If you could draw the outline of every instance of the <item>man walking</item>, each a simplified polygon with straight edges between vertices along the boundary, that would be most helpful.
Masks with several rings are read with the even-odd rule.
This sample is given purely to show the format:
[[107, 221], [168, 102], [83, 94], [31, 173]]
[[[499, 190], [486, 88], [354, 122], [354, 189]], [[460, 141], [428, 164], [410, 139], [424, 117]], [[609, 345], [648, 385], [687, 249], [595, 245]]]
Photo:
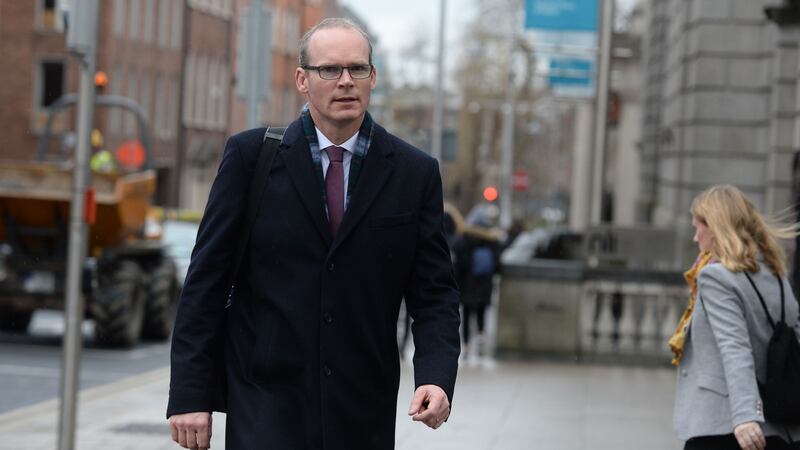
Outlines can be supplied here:
[[[225, 364], [227, 376], [226, 449], [393, 449], [399, 373], [396, 324], [402, 297], [413, 319], [415, 389], [408, 414], [435, 429], [449, 417], [459, 354], [459, 300], [442, 226], [443, 206], [438, 162], [376, 125], [366, 111], [377, 74], [371, 63], [372, 47], [364, 31], [344, 19], [326, 19], [309, 31], [300, 43], [300, 66], [295, 73], [297, 89], [308, 98], [301, 116], [286, 129], [263, 193], [228, 312], [224, 314], [230, 267], [244, 220], [247, 192], [265, 129], [246, 131], [230, 138], [210, 194], [180, 302], [172, 344], [172, 369], [168, 413], [174, 440], [186, 448], [208, 448], [210, 439], [212, 400], [209, 393], [214, 365]], [[215, 332], [227, 315], [224, 362], [215, 352]]]

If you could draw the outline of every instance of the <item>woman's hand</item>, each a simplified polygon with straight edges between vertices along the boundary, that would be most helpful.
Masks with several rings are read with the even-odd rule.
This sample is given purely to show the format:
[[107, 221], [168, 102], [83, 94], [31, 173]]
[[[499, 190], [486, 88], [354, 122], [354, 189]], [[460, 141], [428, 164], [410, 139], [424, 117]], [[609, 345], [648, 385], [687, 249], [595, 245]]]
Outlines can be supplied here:
[[737, 426], [734, 430], [734, 434], [740, 447], [744, 450], [764, 450], [766, 447], [766, 442], [761, 425], [757, 422], [747, 422]]

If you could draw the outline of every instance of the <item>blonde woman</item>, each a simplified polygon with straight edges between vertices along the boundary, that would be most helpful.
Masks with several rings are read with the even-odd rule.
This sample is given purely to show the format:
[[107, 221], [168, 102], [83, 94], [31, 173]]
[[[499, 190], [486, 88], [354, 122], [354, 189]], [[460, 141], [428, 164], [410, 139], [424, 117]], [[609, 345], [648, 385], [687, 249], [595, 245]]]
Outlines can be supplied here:
[[695, 229], [694, 240], [698, 245], [701, 254], [709, 257], [697, 275], [696, 302], [690, 300], [688, 320], [682, 322], [671, 341], [678, 366], [674, 426], [677, 436], [686, 442], [685, 449], [737, 449], [750, 450], [800, 448], [800, 443], [789, 444], [800, 439], [800, 426], [773, 423], [765, 419], [757, 381], [766, 378], [766, 348], [773, 331], [747, 275], [751, 277], [764, 299], [772, 317], [781, 317], [781, 283], [785, 296], [785, 321], [800, 336], [798, 304], [786, 279], [785, 256], [776, 239], [795, 237], [797, 226], [778, 227], [769, 224], [739, 189], [728, 185], [711, 187], [696, 197], [691, 206], [692, 223]]

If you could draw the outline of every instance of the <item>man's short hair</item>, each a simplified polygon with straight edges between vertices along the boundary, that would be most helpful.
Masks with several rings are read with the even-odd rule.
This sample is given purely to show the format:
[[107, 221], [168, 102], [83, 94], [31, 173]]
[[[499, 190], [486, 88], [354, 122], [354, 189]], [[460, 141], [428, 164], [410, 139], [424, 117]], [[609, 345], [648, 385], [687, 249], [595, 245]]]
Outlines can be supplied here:
[[358, 25], [349, 19], [341, 18], [326, 18], [306, 32], [301, 39], [300, 43], [299, 62], [301, 67], [309, 65], [308, 48], [310, 40], [314, 33], [318, 30], [336, 28], [343, 28], [355, 30], [363, 36], [368, 45], [369, 55], [369, 63], [372, 64], [372, 57], [373, 49], [371, 41], [367, 33]]

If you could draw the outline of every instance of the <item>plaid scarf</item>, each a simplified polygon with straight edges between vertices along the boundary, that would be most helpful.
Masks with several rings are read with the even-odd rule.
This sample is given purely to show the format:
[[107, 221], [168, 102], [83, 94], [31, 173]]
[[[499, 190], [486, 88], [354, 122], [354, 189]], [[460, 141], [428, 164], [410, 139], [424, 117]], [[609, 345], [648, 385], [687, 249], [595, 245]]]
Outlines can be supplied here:
[[[349, 205], [352, 191], [358, 179], [365, 159], [374, 134], [374, 123], [369, 113], [365, 111], [365, 116], [360, 128], [351, 160], [345, 204], [345, 211]], [[327, 201], [321, 157], [321, 151], [317, 137], [315, 125], [309, 111], [308, 104], [305, 104], [300, 115], [304, 135], [308, 143], [320, 185], [323, 203], [327, 213]]]
[[676, 355], [672, 360], [672, 365], [678, 365], [684, 351], [687, 332], [695, 306], [698, 289], [697, 284], [697, 277], [701, 269], [707, 265], [712, 260], [712, 253], [707, 251], [700, 254], [691, 268], [683, 274], [691, 290], [687, 306], [672, 336], [668, 341], [671, 351]]

